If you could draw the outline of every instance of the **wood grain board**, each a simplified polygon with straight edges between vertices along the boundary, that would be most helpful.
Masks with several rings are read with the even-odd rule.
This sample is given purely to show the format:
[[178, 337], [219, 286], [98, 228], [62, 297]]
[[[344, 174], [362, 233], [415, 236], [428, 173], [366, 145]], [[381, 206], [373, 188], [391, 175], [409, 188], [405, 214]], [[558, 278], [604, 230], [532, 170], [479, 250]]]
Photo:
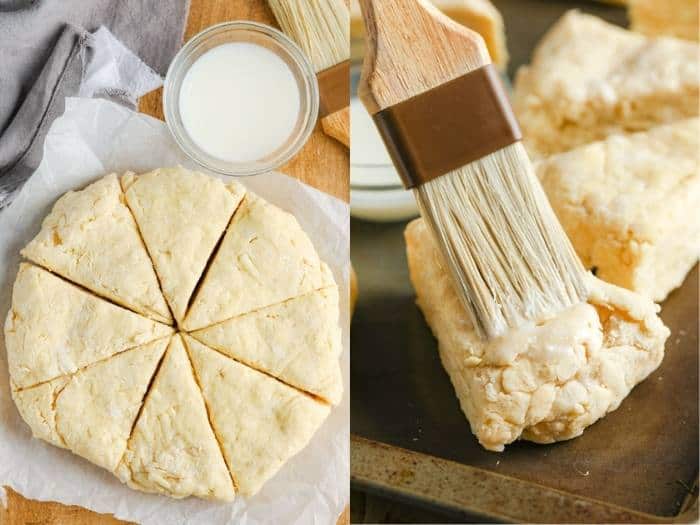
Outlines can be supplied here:
[[[335, 140], [324, 134], [319, 123], [304, 148], [287, 164], [280, 168], [282, 172], [336, 197], [349, 202], [349, 150]], [[57, 503], [28, 500], [10, 489], [6, 488], [8, 503], [6, 510], [0, 503], [0, 525], [123, 525], [127, 523], [108, 515], [98, 514], [76, 506], [67, 506]], [[185, 33], [185, 42], [204, 28], [220, 22], [240, 19], [257, 21], [278, 27], [265, 0], [192, 0]], [[162, 90], [158, 89], [140, 99], [139, 111], [163, 119], [161, 98]], [[349, 511], [347, 507], [338, 520], [338, 525], [349, 524]]]

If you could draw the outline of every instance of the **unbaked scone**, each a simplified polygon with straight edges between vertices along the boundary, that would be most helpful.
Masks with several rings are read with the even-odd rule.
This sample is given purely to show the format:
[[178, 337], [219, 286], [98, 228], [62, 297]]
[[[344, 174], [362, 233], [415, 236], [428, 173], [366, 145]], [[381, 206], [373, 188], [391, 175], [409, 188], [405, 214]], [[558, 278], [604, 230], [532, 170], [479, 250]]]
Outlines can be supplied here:
[[319, 397], [332, 404], [337, 404], [342, 396], [342, 383], [339, 359], [341, 348], [341, 332], [338, 323], [339, 312], [338, 305], [338, 288], [334, 285], [220, 323], [190, 334], [204, 344], [252, 367], [278, 378], [282, 381]]
[[[181, 498], [192, 496], [219, 501], [231, 501], [239, 488], [242, 495], [251, 496], [309, 441], [343, 393], [340, 368], [341, 336], [338, 290], [330, 268], [320, 259], [311, 242], [294, 217], [234, 183], [229, 184], [182, 168], [165, 168], [142, 175], [107, 176], [81, 192], [70, 192], [60, 199], [25, 255], [36, 254], [45, 239], [59, 247], [57, 260], [64, 262], [74, 255], [76, 271], [59, 276], [35, 264], [21, 263], [14, 285], [12, 305], [5, 322], [5, 336], [12, 394], [20, 413], [37, 438], [70, 450], [105, 468], [134, 489]], [[120, 306], [111, 295], [97, 292], [95, 283], [111, 288], [101, 275], [116, 265], [113, 276], [130, 275], [132, 255], [122, 253], [124, 226], [133, 211], [131, 223], [151, 269], [167, 313], [172, 307], [178, 328], [147, 318], [138, 305]], [[189, 338], [193, 358], [182, 342], [186, 335], [183, 318], [193, 299], [200, 325], [221, 346], [219, 352]], [[133, 283], [143, 286], [137, 266]], [[58, 234], [52, 228], [66, 222]]]
[[315, 400], [291, 387], [222, 355], [188, 336], [184, 337], [198, 382], [202, 390], [214, 430], [218, 438], [238, 491], [245, 496], [255, 494], [265, 482], [277, 472], [285, 462], [307, 445], [313, 435], [329, 414], [330, 406]]
[[281, 302], [300, 295], [335, 284], [331, 273], [320, 259], [312, 243], [293, 216], [252, 193], [248, 192], [234, 215], [220, 246], [196, 294], [182, 326], [187, 331], [197, 330], [242, 314]]
[[169, 335], [173, 332], [172, 328], [110, 303], [93, 295], [39, 267], [22, 262], [13, 288], [12, 305], [7, 316], [5, 326], [5, 339], [12, 389], [24, 388], [74, 372], [97, 361], [123, 351]]
[[661, 6], [657, 0], [629, 0], [628, 13], [632, 30], [652, 36], [666, 35], [695, 41], [699, 41], [699, 0], [666, 0]]
[[230, 501], [234, 499], [234, 489], [230, 475], [210, 425], [201, 392], [195, 381], [191, 366], [180, 336], [176, 335], [171, 340], [166, 355], [145, 401], [141, 412], [116, 473], [120, 479], [131, 487], [148, 492], [156, 492], [179, 498], [194, 496], [212, 500]]
[[24, 257], [118, 304], [161, 322], [172, 323], [172, 317], [160, 289], [152, 263], [142, 241], [132, 215], [124, 203], [124, 197], [116, 174], [110, 174], [89, 185], [84, 190], [68, 192], [57, 201], [49, 215], [44, 219], [40, 232], [21, 252]]
[[34, 436], [71, 451], [110, 471], [116, 468], [124, 452], [133, 425], [150, 381], [169, 341], [167, 337], [124, 352], [86, 367], [71, 375], [63, 376], [30, 388], [11, 392], [21, 415], [31, 428]]
[[536, 157], [546, 156], [601, 139], [613, 133], [643, 131], [655, 126], [698, 115], [700, 80], [699, 48], [697, 43], [673, 38], [651, 38], [607, 23], [593, 16], [570, 10], [546, 34], [536, 48], [530, 65], [520, 68], [516, 77], [513, 106], [520, 123], [527, 148]]
[[163, 168], [141, 175], [127, 174], [122, 180], [127, 204], [134, 216], [154, 265], [166, 299], [178, 324], [184, 319], [189, 300], [212, 252], [225, 230], [234, 212], [245, 192], [243, 187], [235, 182], [225, 186], [219, 179], [180, 168]]
[[582, 303], [541, 324], [528, 326], [486, 343], [475, 333], [453, 288], [441, 258], [421, 218], [409, 224], [405, 232], [410, 275], [417, 294], [417, 301], [438, 341], [441, 360], [450, 377], [463, 410], [479, 443], [489, 450], [502, 451], [506, 445], [518, 439], [547, 443], [579, 437], [585, 428], [618, 407], [634, 386], [656, 369], [664, 356], [664, 344], [669, 332], [657, 315], [658, 307], [648, 299], [590, 276], [590, 296], [587, 303]]
[[552, 156], [536, 165], [536, 172], [558, 217], [584, 264], [595, 270], [598, 277], [606, 281], [644, 294], [658, 302], [664, 300], [670, 291], [679, 286], [700, 255], [700, 135], [700, 119], [694, 118], [628, 135], [612, 135], [605, 140]]

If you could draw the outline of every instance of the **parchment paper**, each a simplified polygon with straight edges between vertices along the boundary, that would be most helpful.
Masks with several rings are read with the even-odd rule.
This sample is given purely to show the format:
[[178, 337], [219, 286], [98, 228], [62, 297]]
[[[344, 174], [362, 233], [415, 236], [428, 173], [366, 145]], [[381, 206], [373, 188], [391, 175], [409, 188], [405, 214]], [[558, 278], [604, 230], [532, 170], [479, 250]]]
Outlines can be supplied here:
[[[340, 288], [343, 343], [342, 365], [345, 391], [344, 398], [306, 448], [284, 466], [280, 473], [268, 482], [257, 496], [247, 500], [239, 496], [232, 504], [218, 504], [195, 499], [177, 500], [162, 496], [143, 494], [128, 488], [110, 473], [69, 452], [32, 438], [29, 428], [21, 419], [11, 399], [4, 340], [0, 352], [0, 486], [8, 485], [28, 498], [74, 504], [123, 519], [148, 524], [202, 523], [211, 524], [236, 523], [250, 525], [262, 523], [334, 524], [349, 499], [349, 331], [348, 285], [349, 267], [349, 209], [345, 203], [279, 173], [267, 174], [238, 180], [266, 199], [296, 215], [321, 256], [331, 267]], [[0, 214], [0, 315], [4, 318], [9, 308], [12, 285], [20, 262], [19, 251], [38, 231], [41, 221], [57, 198], [66, 191], [83, 187], [106, 173], [130, 170], [142, 172], [159, 167], [178, 165], [202, 170], [189, 161], [174, 143], [164, 123], [111, 102], [98, 99], [68, 98], [65, 114], [54, 122], [45, 141], [43, 161], [12, 204]]]

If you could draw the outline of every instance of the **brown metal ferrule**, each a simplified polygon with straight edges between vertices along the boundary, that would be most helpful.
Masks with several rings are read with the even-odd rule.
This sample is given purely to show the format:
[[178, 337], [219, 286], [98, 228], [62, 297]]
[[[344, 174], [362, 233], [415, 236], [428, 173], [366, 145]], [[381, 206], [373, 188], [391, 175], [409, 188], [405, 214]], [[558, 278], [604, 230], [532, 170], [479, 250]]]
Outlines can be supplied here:
[[396, 168], [406, 188], [412, 188], [477, 160], [520, 140], [522, 135], [496, 69], [489, 64], [376, 113], [373, 117]]
[[337, 64], [317, 73], [320, 103], [319, 110], [319, 118], [322, 118], [348, 106], [349, 102], [350, 79], [349, 75], [350, 67], [350, 61], [348, 60]]

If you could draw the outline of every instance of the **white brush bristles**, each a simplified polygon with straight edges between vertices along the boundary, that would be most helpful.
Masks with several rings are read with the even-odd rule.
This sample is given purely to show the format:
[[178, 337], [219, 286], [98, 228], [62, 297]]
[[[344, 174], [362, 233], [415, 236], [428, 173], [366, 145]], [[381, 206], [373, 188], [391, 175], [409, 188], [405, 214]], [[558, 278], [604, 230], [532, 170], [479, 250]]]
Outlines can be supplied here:
[[317, 73], [350, 58], [350, 37], [349, 33], [350, 21], [349, 10], [345, 0], [267, 0], [284, 33], [291, 37], [311, 60]]
[[550, 318], [565, 309], [586, 299], [585, 270], [556, 217], [536, 177], [529, 159], [521, 143], [515, 143], [457, 170], [434, 179], [416, 188], [415, 193], [420, 210], [441, 250], [475, 328], [486, 338], [496, 337], [526, 322], [538, 322]]

